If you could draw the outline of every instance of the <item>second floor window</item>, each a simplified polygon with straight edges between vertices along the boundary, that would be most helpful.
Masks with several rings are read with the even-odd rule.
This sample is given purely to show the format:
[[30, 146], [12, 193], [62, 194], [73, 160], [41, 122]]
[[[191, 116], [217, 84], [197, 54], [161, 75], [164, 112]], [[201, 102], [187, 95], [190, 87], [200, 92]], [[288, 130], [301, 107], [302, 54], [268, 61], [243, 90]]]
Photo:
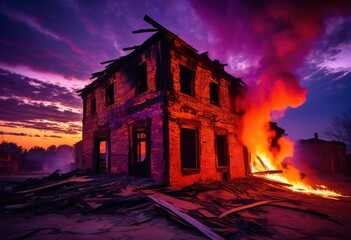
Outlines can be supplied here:
[[109, 85], [108, 86], [106, 89], [106, 105], [108, 106], [113, 104], [114, 102], [114, 85], [113, 83]]
[[144, 63], [138, 66], [137, 77], [137, 95], [147, 91], [147, 67], [146, 63]]
[[91, 114], [95, 114], [96, 112], [96, 98], [92, 98], [91, 101]]
[[219, 106], [219, 88], [218, 84], [214, 83], [210, 83], [210, 103], [215, 105], [218, 106]]
[[188, 69], [182, 66], [180, 66], [180, 91], [185, 94], [192, 96], [194, 96], [194, 86], [195, 72]]

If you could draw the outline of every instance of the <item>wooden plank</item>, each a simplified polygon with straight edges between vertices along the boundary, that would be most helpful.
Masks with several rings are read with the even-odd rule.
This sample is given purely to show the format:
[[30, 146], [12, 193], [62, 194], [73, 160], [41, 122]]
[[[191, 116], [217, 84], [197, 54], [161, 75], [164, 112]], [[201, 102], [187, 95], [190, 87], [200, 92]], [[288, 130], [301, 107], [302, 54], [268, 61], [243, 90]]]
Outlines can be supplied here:
[[268, 170], [266, 171], [252, 172], [253, 175], [259, 175], [274, 174], [279, 174], [284, 172], [281, 170]]
[[11, 210], [16, 209], [21, 209], [29, 206], [31, 204], [24, 203], [23, 204], [19, 204], [5, 205], [5, 209]]
[[69, 183], [81, 183], [90, 181], [93, 179], [88, 179], [84, 177], [75, 177], [77, 178], [72, 178], [60, 181], [58, 181], [35, 188], [20, 191], [14, 192], [17, 193], [21, 194], [25, 193], [29, 193], [43, 190], [62, 185]]
[[151, 25], [155, 28], [165, 32], [172, 33], [164, 27], [153, 19], [147, 15], [144, 16], [144, 21], [148, 22]]
[[280, 186], [292, 187], [293, 185], [286, 183], [275, 181], [270, 179], [264, 178], [254, 176], [250, 176], [248, 177], [263, 183], [265, 184], [269, 183], [267, 184], [273, 184], [270, 186], [275, 185], [277, 188], [277, 186], [282, 187]]
[[184, 221], [189, 224], [202, 233], [202, 234], [210, 239], [213, 239], [224, 240], [224, 239], [213, 231], [208, 227], [185, 213], [181, 211], [167, 202], [161, 199], [158, 199], [156, 196], [152, 195], [147, 195], [147, 197], [155, 202], [155, 203], [168, 212], [168, 211], [180, 218]]
[[105, 64], [117, 61], [118, 60], [120, 59], [118, 57], [117, 59], [107, 60], [99, 63], [101, 64]]
[[153, 28], [151, 29], [142, 29], [133, 31], [132, 33], [135, 34], [149, 32], [156, 32], [159, 30], [154, 28]]
[[269, 169], [263, 161], [259, 156], [256, 156], [258, 160], [261, 164], [262, 166], [265, 170], [269, 170]]
[[232, 213], [244, 210], [258, 206], [267, 204], [280, 201], [284, 201], [282, 200], [265, 200], [263, 201], [262, 201], [246, 205], [234, 208], [222, 213], [219, 217], [220, 218], [222, 218]]
[[132, 46], [134, 47], [129, 47], [123, 48], [123, 52], [124, 51], [134, 50], [139, 48], [139, 46]]
[[146, 190], [140, 190], [140, 192], [145, 194], [150, 195], [150, 194], [159, 199], [166, 201], [176, 207], [179, 208], [184, 211], [195, 210], [197, 210], [203, 208], [203, 206], [202, 205], [187, 201], [172, 197], [149, 189], [144, 189]]

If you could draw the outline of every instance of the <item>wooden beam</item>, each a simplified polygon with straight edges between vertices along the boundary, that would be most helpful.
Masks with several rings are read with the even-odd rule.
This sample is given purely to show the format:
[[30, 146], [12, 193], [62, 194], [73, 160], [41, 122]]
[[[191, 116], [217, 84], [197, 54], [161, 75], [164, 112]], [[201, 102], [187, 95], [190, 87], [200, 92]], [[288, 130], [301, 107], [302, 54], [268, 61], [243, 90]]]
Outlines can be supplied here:
[[144, 16], [144, 21], [148, 22], [150, 24], [154, 27], [165, 32], [169, 32], [169, 30], [168, 30], [160, 24], [147, 15]]
[[284, 172], [281, 170], [269, 170], [265, 171], [254, 172], [251, 174], [258, 175], [273, 174], [279, 174]]
[[109, 60], [101, 62], [99, 63], [101, 64], [105, 64], [113, 62], [117, 60], [119, 60], [119, 58], [115, 59]]
[[132, 33], [135, 34], [149, 32], [156, 32], [159, 30], [154, 28], [153, 28], [151, 29], [142, 29], [133, 31]]
[[260, 157], [258, 155], [256, 156], [259, 161], [265, 170], [269, 170], [269, 169]]
[[244, 210], [258, 206], [267, 204], [280, 201], [284, 201], [282, 200], [263, 200], [265, 201], [260, 201], [255, 203], [242, 206], [231, 209], [220, 214], [219, 218], [222, 218], [232, 213]]
[[135, 46], [131, 47], [123, 48], [123, 52], [124, 51], [134, 50], [140, 47], [138, 46]]
[[[150, 194], [152, 195], [147, 195], [147, 199], [148, 198], [152, 200], [159, 206], [165, 210], [169, 213], [176, 216], [181, 219], [182, 223], [184, 221], [192, 226], [202, 233], [202, 234], [210, 239], [220, 240], [224, 240], [224, 239], [213, 231], [208, 227], [192, 217], [166, 201], [161, 199], [154, 194]], [[166, 197], [173, 198], [169, 196], [168, 196]]]
[[85, 177], [73, 177], [75, 178], [65, 179], [67, 180], [58, 181], [51, 183], [49, 183], [43, 186], [30, 189], [26, 190], [25, 190], [14, 192], [19, 194], [30, 193], [35, 192], [48, 189], [51, 188], [61, 186], [70, 183], [82, 183], [91, 181], [93, 179], [89, 179]]
[[287, 187], [291, 187], [294, 185], [286, 183], [273, 180], [265, 178], [263, 178], [251, 175], [250, 177], [255, 179], [266, 183], [272, 185], [278, 185], [279, 187], [282, 186]]

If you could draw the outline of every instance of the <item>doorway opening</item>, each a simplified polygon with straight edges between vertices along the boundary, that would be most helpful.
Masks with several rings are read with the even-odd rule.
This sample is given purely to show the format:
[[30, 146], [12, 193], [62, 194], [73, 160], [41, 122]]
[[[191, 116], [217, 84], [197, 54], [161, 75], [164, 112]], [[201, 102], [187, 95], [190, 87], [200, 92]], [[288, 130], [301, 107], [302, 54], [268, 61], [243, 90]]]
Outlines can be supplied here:
[[108, 143], [106, 139], [107, 138], [97, 138], [95, 142], [95, 146], [96, 151], [95, 158], [95, 162], [94, 171], [100, 173], [104, 173], [109, 172], [108, 150]]
[[145, 178], [150, 177], [150, 163], [149, 142], [147, 134], [147, 130], [144, 128], [140, 128], [142, 129], [134, 129], [133, 132], [133, 151], [131, 175], [134, 176], [139, 177], [143, 177]]

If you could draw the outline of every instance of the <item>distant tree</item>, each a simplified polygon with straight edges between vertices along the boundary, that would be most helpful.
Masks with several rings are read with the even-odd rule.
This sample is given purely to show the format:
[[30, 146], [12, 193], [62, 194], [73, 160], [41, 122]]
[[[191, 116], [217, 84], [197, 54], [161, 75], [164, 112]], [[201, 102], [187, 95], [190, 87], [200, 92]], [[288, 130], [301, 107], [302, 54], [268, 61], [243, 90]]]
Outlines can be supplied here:
[[3, 141], [0, 145], [0, 150], [8, 153], [12, 154], [12, 155], [15, 160], [19, 160], [23, 158], [25, 153], [26, 153], [26, 150], [20, 146], [19, 147], [16, 143]]
[[65, 159], [67, 159], [64, 161], [67, 161], [73, 159], [74, 153], [74, 148], [72, 146], [66, 145], [59, 145], [56, 150], [56, 157], [60, 159], [60, 160]]
[[334, 140], [342, 142], [346, 144], [348, 154], [349, 153], [351, 153], [351, 109], [349, 109], [339, 116], [334, 117], [334, 118], [331, 125], [326, 132], [326, 135], [332, 140]]
[[26, 160], [35, 161], [42, 161], [46, 160], [47, 154], [45, 153], [47, 153], [45, 149], [41, 147], [36, 146], [28, 150], [28, 151], [26, 155]]
[[50, 145], [46, 150], [48, 153], [52, 153], [55, 154], [57, 149], [58, 148], [54, 145]]

